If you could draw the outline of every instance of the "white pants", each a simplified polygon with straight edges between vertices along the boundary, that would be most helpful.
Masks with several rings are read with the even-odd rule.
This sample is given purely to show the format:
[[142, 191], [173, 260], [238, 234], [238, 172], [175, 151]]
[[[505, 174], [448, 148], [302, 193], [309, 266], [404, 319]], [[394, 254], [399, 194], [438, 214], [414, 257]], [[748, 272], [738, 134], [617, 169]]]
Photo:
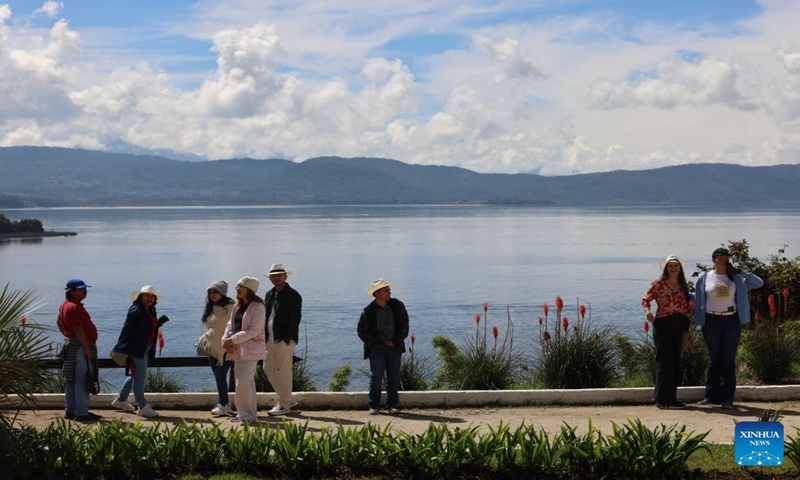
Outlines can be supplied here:
[[292, 372], [293, 356], [295, 342], [291, 342], [287, 345], [283, 340], [277, 343], [268, 340], [267, 345], [267, 351], [263, 368], [268, 379], [277, 394], [279, 403], [283, 406], [288, 408], [294, 403], [294, 399], [292, 395], [293, 371]]
[[236, 387], [235, 396], [235, 404], [239, 418], [253, 422], [257, 422], [257, 401], [255, 379], [255, 372], [257, 365], [257, 360], [247, 361], [241, 361], [237, 353], [234, 362]]

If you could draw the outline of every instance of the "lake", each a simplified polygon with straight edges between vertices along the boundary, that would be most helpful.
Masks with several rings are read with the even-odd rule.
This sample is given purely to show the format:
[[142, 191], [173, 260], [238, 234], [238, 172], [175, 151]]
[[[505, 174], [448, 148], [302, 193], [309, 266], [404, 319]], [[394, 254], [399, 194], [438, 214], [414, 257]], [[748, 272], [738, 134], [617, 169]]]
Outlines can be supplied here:
[[[559, 294], [567, 305], [565, 315], [573, 319], [579, 302], [589, 306], [594, 323], [636, 336], [644, 320], [639, 302], [649, 283], [659, 275], [658, 263], [673, 252], [684, 260], [690, 273], [697, 262], [709, 263], [712, 250], [730, 240], [748, 239], [752, 255], [763, 259], [789, 243], [788, 256], [798, 256], [800, 210], [737, 212], [698, 212], [693, 209], [587, 209], [474, 206], [268, 206], [262, 207], [204, 207], [28, 209], [2, 211], [9, 219], [39, 218], [47, 229], [79, 232], [76, 237], [0, 241], [0, 282], [9, 282], [12, 289], [33, 289], [46, 304], [32, 315], [36, 322], [54, 326], [66, 279], [78, 276], [92, 286], [85, 304], [99, 330], [98, 351], [105, 356], [116, 341], [134, 290], [152, 283], [163, 298], [156, 308], [171, 319], [164, 327], [165, 341], [164, 356], [195, 355], [194, 343], [204, 329], [200, 319], [207, 285], [217, 279], [225, 279], [232, 287], [241, 276], [255, 276], [261, 281], [260, 296], [271, 286], [263, 275], [275, 261], [295, 273], [287, 280], [304, 298], [299, 355], [306, 357], [320, 389], [325, 389], [333, 371], [345, 363], [355, 368], [349, 390], [366, 390], [368, 369], [355, 329], [361, 310], [370, 300], [364, 294], [370, 281], [381, 276], [393, 283], [393, 296], [406, 303], [419, 354], [431, 354], [430, 338], [442, 333], [459, 342], [475, 328], [474, 313], [482, 313], [484, 301], [489, 303], [488, 324], [505, 329], [507, 307], [515, 324], [515, 345], [531, 351], [543, 302], [551, 304]], [[189, 390], [213, 390], [213, 379], [209, 368], [180, 369]], [[121, 371], [103, 375], [114, 390], [124, 381]], [[53, 340], [61, 339], [56, 329]]]

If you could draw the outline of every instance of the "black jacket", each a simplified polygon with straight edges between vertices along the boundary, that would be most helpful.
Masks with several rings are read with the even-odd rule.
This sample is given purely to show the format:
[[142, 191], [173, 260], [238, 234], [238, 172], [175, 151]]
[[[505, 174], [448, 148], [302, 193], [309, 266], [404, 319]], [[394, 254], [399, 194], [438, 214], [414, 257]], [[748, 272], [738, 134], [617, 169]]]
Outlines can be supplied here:
[[301, 321], [302, 296], [287, 283], [279, 293], [273, 288], [266, 293], [265, 297], [266, 315], [267, 323], [265, 327], [267, 342], [271, 341], [269, 334], [268, 324], [274, 303], [275, 307], [275, 317], [273, 323], [273, 331], [276, 340], [280, 340], [288, 344], [290, 341], [299, 342], [299, 325]]
[[[370, 350], [373, 345], [379, 345], [383, 344], [378, 335], [377, 330], [377, 311], [378, 307], [375, 300], [365, 307], [360, 317], [357, 329], [359, 338], [364, 342], [364, 359], [368, 358]], [[395, 335], [393, 341], [395, 350], [401, 353], [406, 351], [404, 341], [408, 335], [409, 329], [409, 318], [405, 307], [402, 302], [391, 297], [386, 305], [391, 309], [394, 322], [394, 329]]]
[[[153, 319], [156, 318], [156, 310], [154, 306], [147, 309], [136, 300], [129, 309], [126, 319], [119, 336], [118, 341], [113, 349], [138, 358], [143, 358], [148, 344], [151, 340], [153, 343], [148, 354], [150, 358], [155, 358], [157, 347], [157, 340], [153, 340]], [[156, 326], [155, 334], [157, 339], [158, 326]]]

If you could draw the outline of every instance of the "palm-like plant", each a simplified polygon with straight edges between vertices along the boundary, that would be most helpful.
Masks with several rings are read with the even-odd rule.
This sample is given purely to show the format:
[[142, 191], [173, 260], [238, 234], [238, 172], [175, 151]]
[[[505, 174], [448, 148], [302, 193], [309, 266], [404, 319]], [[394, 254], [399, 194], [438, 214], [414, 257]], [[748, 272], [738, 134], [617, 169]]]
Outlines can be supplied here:
[[34, 393], [44, 391], [52, 379], [43, 361], [53, 355], [52, 348], [47, 335], [47, 328], [26, 320], [25, 315], [31, 308], [36, 299], [32, 291], [22, 291], [10, 290], [7, 283], [0, 293], [0, 449], [7, 450], [16, 448], [15, 432], [13, 425], [16, 415], [6, 408], [9, 404], [10, 397], [15, 396], [26, 406], [35, 407], [37, 402]]

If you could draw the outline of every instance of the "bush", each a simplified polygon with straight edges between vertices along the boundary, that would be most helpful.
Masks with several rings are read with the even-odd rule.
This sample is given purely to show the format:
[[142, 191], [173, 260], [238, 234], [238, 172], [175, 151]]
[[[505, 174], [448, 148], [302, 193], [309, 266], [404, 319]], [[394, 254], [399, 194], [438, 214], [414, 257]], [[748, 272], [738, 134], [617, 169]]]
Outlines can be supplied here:
[[[462, 347], [458, 347], [448, 338], [442, 335], [436, 335], [431, 342], [442, 364], [436, 374], [435, 386], [457, 390], [499, 390], [512, 388], [519, 380], [521, 365], [520, 356], [513, 351], [513, 323], [509, 311], [507, 311], [507, 327], [501, 342], [498, 343], [500, 333], [497, 327], [493, 325], [491, 333], [493, 340], [488, 342], [488, 305], [484, 303], [484, 316], [475, 314], [476, 330], [474, 337], [467, 337]], [[483, 333], [481, 332], [480, 323], [484, 319]]]
[[349, 378], [352, 373], [352, 368], [346, 364], [333, 372], [333, 379], [328, 385], [328, 390], [334, 392], [341, 392], [346, 391], [347, 387], [349, 384]]
[[740, 354], [745, 370], [749, 372], [753, 379], [762, 384], [776, 384], [790, 377], [792, 373], [793, 365], [800, 360], [800, 329], [797, 322], [780, 322], [774, 318], [756, 320], [743, 332], [742, 349]]
[[402, 358], [400, 374], [400, 389], [404, 391], [423, 391], [430, 389], [430, 383], [435, 371], [435, 367], [430, 357], [424, 357], [417, 354], [415, 346], [416, 337], [413, 332], [410, 336], [411, 345], [408, 351]]
[[145, 384], [145, 392], [172, 393], [183, 392], [186, 387], [185, 383], [178, 375], [167, 372], [159, 367], [147, 369]]
[[615, 337], [612, 331], [607, 328], [595, 329], [591, 323], [591, 313], [588, 320], [585, 316], [585, 306], [579, 306], [579, 320], [571, 326], [567, 317], [560, 318], [564, 305], [560, 297], [556, 297], [556, 319], [561, 318], [560, 323], [555, 324], [553, 334], [549, 330], [549, 307], [544, 305], [545, 318], [540, 320], [539, 345], [540, 349], [535, 375], [536, 380], [546, 388], [559, 389], [604, 388], [611, 386], [618, 376]]

